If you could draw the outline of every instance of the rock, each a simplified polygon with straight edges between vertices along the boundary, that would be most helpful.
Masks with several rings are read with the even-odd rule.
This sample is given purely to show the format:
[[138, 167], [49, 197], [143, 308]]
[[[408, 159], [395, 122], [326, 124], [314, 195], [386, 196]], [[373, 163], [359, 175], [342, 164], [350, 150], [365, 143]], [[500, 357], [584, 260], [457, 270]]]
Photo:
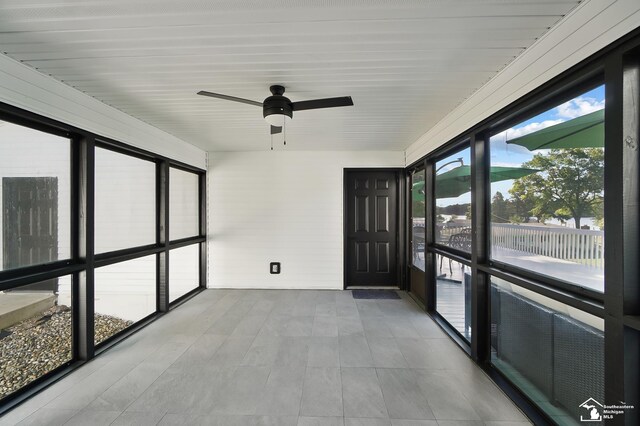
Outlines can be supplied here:
[[[18, 390], [25, 385], [64, 364], [71, 360], [72, 352], [72, 342], [71, 325], [72, 317], [70, 308], [66, 306], [56, 306], [45, 312], [40, 316], [26, 320], [7, 329], [0, 341], [0, 399]], [[95, 343], [99, 343], [130, 326], [133, 322], [102, 314], [95, 314]]]

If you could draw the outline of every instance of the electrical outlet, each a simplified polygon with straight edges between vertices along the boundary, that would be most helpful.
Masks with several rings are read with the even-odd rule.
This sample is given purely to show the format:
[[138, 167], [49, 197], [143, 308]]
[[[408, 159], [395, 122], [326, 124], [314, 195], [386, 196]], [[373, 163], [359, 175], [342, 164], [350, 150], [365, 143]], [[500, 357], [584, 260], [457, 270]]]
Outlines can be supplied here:
[[273, 274], [280, 274], [281, 269], [281, 265], [280, 262], [271, 262], [270, 265], [270, 273]]

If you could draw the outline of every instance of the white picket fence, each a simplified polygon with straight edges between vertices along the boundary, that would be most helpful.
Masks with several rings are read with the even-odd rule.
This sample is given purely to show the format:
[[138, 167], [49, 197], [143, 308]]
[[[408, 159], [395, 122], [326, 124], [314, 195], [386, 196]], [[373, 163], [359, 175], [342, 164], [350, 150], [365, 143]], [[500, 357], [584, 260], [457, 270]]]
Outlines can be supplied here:
[[604, 269], [604, 231], [586, 230], [571, 228], [531, 226], [512, 224], [501, 224], [493, 223], [492, 228], [492, 246], [571, 261], [600, 269]]
[[[532, 226], [513, 224], [492, 223], [491, 228], [491, 247], [514, 250], [525, 253], [550, 257], [569, 261], [599, 269], [604, 269], [604, 231], [599, 231], [557, 227]], [[469, 226], [445, 226], [437, 230], [438, 241], [446, 246], [452, 235], [463, 232]]]

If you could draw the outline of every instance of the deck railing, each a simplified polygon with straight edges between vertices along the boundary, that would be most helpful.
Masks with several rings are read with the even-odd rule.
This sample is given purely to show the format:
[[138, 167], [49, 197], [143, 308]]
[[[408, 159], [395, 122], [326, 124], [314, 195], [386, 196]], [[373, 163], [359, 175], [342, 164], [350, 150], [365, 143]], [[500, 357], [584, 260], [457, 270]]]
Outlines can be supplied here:
[[470, 224], [467, 225], [463, 224], [456, 224], [454, 225], [449, 224], [442, 226], [437, 226], [436, 231], [436, 240], [440, 243], [444, 245], [448, 245], [448, 241], [450, 240], [451, 236], [457, 234], [462, 233], [470, 229]]
[[[600, 269], [604, 269], [604, 231], [599, 231], [557, 227], [532, 226], [513, 224], [492, 223], [491, 228], [491, 247], [507, 249], [569, 261]], [[447, 245], [452, 235], [463, 232], [468, 229], [468, 226], [459, 225], [455, 226], [448, 226], [437, 228], [437, 239], [440, 244]]]
[[604, 232], [600, 231], [555, 227], [530, 226], [513, 224], [503, 224], [493, 223], [492, 228], [492, 246], [571, 261], [600, 269], [604, 268]]

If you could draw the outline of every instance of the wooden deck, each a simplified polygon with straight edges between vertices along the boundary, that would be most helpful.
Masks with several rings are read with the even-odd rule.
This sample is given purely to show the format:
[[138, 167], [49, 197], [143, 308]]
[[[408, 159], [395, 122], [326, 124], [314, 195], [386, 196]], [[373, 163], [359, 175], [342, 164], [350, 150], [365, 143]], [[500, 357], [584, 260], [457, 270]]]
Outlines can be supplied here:
[[[580, 286], [602, 292], [604, 280], [603, 273], [601, 269], [565, 260], [508, 249], [500, 248], [494, 248], [494, 259], [542, 274], [573, 283]], [[454, 261], [450, 263], [448, 258], [437, 255], [436, 264], [437, 272], [437, 311], [443, 317], [466, 338], [470, 340], [470, 330], [465, 330], [465, 305], [464, 274], [470, 274], [469, 268]], [[424, 267], [424, 258], [420, 255], [414, 261], [414, 265]]]
[[442, 264], [442, 268], [440, 268], [440, 256], [438, 256], [437, 284], [437, 297], [436, 308], [439, 314], [443, 317], [462, 335], [468, 340], [470, 340], [471, 329], [465, 329], [465, 305], [464, 274], [470, 274], [470, 268], [462, 265], [456, 262], [451, 262], [451, 269], [448, 259], [444, 258]]

